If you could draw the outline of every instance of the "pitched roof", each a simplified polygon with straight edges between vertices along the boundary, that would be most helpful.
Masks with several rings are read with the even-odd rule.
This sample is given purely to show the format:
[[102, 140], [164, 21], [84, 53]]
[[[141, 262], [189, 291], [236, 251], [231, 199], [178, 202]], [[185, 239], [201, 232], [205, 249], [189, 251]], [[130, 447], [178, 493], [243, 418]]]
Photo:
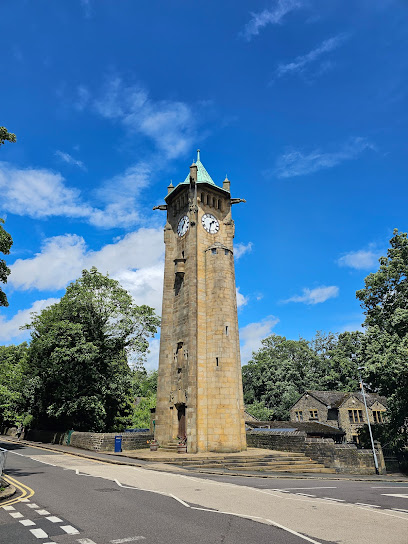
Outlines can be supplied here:
[[[200, 158], [200, 150], [197, 150], [197, 159], [195, 163], [194, 163], [197, 167], [197, 183], [208, 183], [214, 185], [216, 185], [215, 184], [211, 177], [208, 173], [201, 161]], [[185, 179], [183, 183], [184, 184], [189, 184], [190, 182], [190, 172]]]
[[329, 435], [344, 435], [345, 433], [343, 430], [336, 427], [333, 427], [327, 424], [313, 421], [309, 422], [278, 421], [260, 422], [257, 425], [255, 422], [251, 422], [247, 421], [246, 423], [254, 429], [252, 430], [256, 430], [259, 425], [267, 426], [272, 429], [280, 429], [284, 430], [291, 429], [295, 429], [302, 432], [306, 432], [308, 434]]
[[[338, 408], [348, 399], [352, 396], [356, 397], [359, 401], [364, 402], [363, 396], [360, 391], [356, 392], [325, 391], [311, 390], [307, 390], [304, 394], [309, 394], [327, 406], [331, 408]], [[367, 406], [370, 407], [377, 401], [387, 407], [387, 401], [386, 397], [381, 396], [376, 393], [371, 393], [365, 392]]]

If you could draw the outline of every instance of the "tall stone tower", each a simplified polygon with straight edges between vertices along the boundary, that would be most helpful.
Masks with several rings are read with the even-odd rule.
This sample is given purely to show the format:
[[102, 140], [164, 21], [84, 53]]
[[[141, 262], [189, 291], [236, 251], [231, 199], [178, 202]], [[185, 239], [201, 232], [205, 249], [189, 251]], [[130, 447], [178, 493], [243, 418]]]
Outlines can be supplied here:
[[165, 250], [165, 263], [155, 436], [160, 445], [166, 445], [177, 439], [187, 437], [187, 452], [236, 452], [246, 449], [243, 396], [238, 327], [233, 247], [234, 223], [231, 217], [231, 205], [245, 200], [230, 198], [230, 180], [225, 179], [221, 188], [215, 184], [201, 162], [199, 150], [197, 160], [190, 168], [190, 173], [183, 182], [174, 187], [170, 183], [164, 205], [155, 207], [167, 211], [167, 220], [164, 232]]

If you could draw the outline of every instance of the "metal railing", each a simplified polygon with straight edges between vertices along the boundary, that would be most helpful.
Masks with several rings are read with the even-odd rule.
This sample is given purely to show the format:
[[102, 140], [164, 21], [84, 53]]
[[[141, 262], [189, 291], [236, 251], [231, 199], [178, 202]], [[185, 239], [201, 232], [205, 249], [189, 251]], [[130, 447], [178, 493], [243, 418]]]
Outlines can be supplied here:
[[4, 467], [6, 462], [7, 452], [7, 450], [2, 448], [0, 448], [0, 477], [2, 476]]

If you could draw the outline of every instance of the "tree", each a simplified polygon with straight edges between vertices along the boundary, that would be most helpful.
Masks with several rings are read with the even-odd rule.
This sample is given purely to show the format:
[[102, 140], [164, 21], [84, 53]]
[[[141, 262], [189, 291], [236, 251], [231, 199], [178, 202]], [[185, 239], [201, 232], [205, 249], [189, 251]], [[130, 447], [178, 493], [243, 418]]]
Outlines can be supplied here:
[[7, 426], [11, 426], [17, 423], [22, 417], [24, 402], [24, 389], [25, 391], [24, 379], [28, 354], [28, 344], [25, 342], [19, 345], [0, 346], [0, 427]]
[[317, 385], [315, 378], [315, 372], [319, 365], [319, 360], [307, 341], [303, 339], [297, 341], [287, 340], [284, 336], [272, 335], [262, 341], [262, 346], [253, 356], [252, 360], [242, 367], [244, 395], [244, 399], [248, 412], [252, 413], [252, 404], [259, 414], [260, 401], [268, 411], [271, 419], [279, 419], [284, 420], [289, 418], [289, 409], [298, 399], [305, 389], [312, 389]]
[[4, 127], [0, 127], [0, 146], [2, 145], [7, 141], [15, 143], [17, 141], [16, 139], [16, 135], [12, 133], [8, 132], [8, 130]]
[[95, 267], [89, 271], [84, 270], [81, 278], [70, 284], [60, 302], [45, 309], [33, 319], [30, 325], [32, 338], [29, 353], [29, 377], [32, 389], [30, 409], [37, 426], [44, 428], [102, 431], [119, 430], [130, 424], [132, 413], [132, 377], [127, 358], [132, 357], [141, 364], [148, 348], [148, 338], [155, 333], [160, 321], [151, 307], [135, 305], [130, 295], [114, 280], [99, 273]]
[[394, 445], [402, 438], [407, 444], [408, 432], [408, 241], [406, 233], [399, 233], [396, 228], [390, 241], [391, 246], [385, 257], [381, 257], [379, 261], [380, 265], [377, 272], [369, 274], [365, 280], [365, 288], [357, 291], [356, 296], [360, 301], [366, 317], [364, 323], [367, 328], [363, 343], [361, 361], [365, 363], [364, 374], [370, 388], [388, 397], [389, 409], [389, 424], [394, 436]]
[[[11, 235], [3, 229], [4, 220], [0, 217], [0, 252], [6, 255], [10, 254], [10, 249], [13, 243]], [[0, 282], [7, 283], [7, 278], [10, 273], [10, 269], [7, 267], [5, 260], [0, 259]], [[8, 302], [7, 297], [0, 286], [0, 306], [8, 306]]]

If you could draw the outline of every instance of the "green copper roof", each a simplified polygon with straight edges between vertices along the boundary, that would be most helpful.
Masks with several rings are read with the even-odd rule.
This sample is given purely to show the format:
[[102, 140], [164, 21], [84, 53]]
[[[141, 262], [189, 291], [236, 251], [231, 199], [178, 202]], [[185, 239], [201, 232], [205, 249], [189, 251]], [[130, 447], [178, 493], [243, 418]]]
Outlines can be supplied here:
[[[209, 183], [213, 185], [215, 185], [215, 184], [211, 177], [200, 160], [200, 150], [197, 150], [197, 159], [195, 163], [194, 163], [197, 167], [197, 183], [204, 182]], [[183, 183], [184, 184], [189, 184], [190, 180], [190, 174], [188, 174]]]

